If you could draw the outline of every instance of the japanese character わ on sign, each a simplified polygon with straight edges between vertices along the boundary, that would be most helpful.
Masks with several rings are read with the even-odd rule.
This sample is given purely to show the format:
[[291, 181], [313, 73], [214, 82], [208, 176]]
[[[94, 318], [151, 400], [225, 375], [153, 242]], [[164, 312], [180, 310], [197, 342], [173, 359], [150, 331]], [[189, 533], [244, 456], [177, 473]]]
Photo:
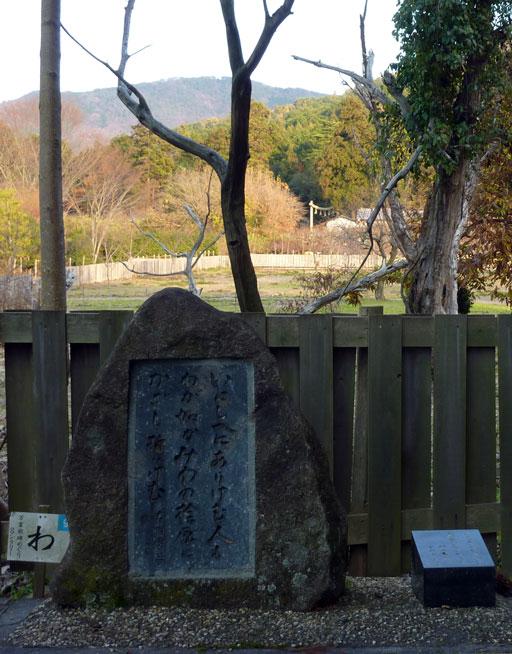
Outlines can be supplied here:
[[60, 563], [69, 545], [69, 531], [66, 517], [62, 514], [50, 514], [23, 512], [12, 512], [10, 516], [7, 553], [7, 561], [19, 561], [49, 563]]

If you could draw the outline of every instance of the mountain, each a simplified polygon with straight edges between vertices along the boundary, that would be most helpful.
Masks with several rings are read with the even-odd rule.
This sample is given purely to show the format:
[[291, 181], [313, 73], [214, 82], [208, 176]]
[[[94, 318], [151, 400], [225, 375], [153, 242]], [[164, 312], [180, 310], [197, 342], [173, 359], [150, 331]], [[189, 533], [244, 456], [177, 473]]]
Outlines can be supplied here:
[[[199, 77], [197, 78], [173, 78], [136, 85], [148, 101], [154, 116], [168, 127], [172, 128], [182, 124], [196, 122], [205, 118], [226, 117], [230, 111], [231, 78]], [[131, 126], [138, 122], [117, 98], [115, 88], [106, 88], [85, 92], [62, 92], [62, 99], [76, 105], [82, 112], [84, 123], [81, 127], [81, 131], [91, 131], [108, 138], [121, 133], [129, 132]], [[295, 88], [277, 88], [253, 81], [253, 98], [271, 107], [294, 103], [298, 98], [315, 97], [322, 95], [311, 91]], [[0, 105], [0, 112], [9, 105], [25, 101], [34, 101], [37, 97], [37, 93], [31, 93], [18, 100]]]

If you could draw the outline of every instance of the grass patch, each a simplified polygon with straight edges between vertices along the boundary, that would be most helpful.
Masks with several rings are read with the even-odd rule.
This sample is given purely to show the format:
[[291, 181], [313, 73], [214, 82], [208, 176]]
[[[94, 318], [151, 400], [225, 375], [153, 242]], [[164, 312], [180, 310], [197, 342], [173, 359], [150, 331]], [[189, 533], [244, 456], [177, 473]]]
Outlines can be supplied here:
[[[135, 277], [130, 280], [122, 280], [99, 284], [92, 284], [70, 290], [68, 294], [68, 309], [73, 311], [130, 310], [136, 310], [149, 296], [163, 288], [171, 286], [187, 288], [186, 280], [180, 276], [167, 278]], [[283, 313], [283, 304], [300, 296], [301, 290], [296, 271], [278, 271], [270, 269], [260, 269], [258, 273], [258, 284], [266, 313]], [[238, 311], [234, 285], [229, 271], [224, 269], [203, 271], [197, 275], [197, 286], [202, 289], [202, 298], [219, 310], [234, 312]], [[398, 285], [386, 286], [386, 301], [376, 301], [371, 292], [364, 294], [362, 306], [384, 306], [384, 314], [401, 314], [405, 313]], [[472, 307], [472, 314], [495, 314], [510, 313], [510, 308], [500, 303], [491, 301], [486, 298], [479, 298]], [[334, 312], [355, 315], [359, 312], [359, 307], [342, 302], [333, 307]], [[327, 313], [332, 310], [327, 306], [322, 312]]]

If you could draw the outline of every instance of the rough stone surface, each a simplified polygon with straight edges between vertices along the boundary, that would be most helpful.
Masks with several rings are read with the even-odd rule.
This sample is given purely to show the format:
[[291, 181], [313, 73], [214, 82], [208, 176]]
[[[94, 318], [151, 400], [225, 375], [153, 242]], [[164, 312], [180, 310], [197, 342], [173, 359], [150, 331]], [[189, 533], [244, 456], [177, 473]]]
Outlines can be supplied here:
[[[250, 327], [237, 317], [221, 313], [185, 291], [177, 289], [165, 289], [151, 297], [138, 311], [93, 385], [84, 403], [63, 475], [67, 512], [71, 535], [71, 547], [53, 582], [53, 597], [61, 605], [68, 606], [98, 603], [105, 606], [136, 604], [182, 606], [202, 608], [270, 608], [302, 611], [333, 602], [343, 592], [346, 563], [346, 522], [329, 479], [327, 463], [314, 434], [282, 389], [275, 360]], [[255, 575], [249, 578], [231, 579], [142, 579], [130, 574], [128, 554], [128, 431], [130, 360], [175, 359], [241, 359], [252, 364], [254, 371], [255, 481], [256, 490]]]

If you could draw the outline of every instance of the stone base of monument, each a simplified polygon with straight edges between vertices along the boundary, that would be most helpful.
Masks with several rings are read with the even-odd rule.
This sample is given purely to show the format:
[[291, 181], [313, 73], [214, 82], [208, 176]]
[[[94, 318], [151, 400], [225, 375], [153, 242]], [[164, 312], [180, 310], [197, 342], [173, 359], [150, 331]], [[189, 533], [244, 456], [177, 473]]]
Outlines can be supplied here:
[[412, 531], [412, 585], [416, 596], [426, 607], [452, 606], [450, 607], [494, 606], [496, 581], [494, 563], [478, 530], [430, 530], [430, 531]]
[[77, 424], [63, 477], [71, 547], [51, 586], [55, 601], [65, 606], [97, 602], [104, 605], [154, 604], [208, 608], [233, 608], [244, 607], [304, 610], [335, 601], [343, 591], [346, 566], [346, 519], [336, 499], [325, 456], [314, 433], [282, 389], [275, 359], [250, 327], [241, 318], [220, 312], [181, 289], [166, 289], [152, 296], [138, 311], [88, 393]]

